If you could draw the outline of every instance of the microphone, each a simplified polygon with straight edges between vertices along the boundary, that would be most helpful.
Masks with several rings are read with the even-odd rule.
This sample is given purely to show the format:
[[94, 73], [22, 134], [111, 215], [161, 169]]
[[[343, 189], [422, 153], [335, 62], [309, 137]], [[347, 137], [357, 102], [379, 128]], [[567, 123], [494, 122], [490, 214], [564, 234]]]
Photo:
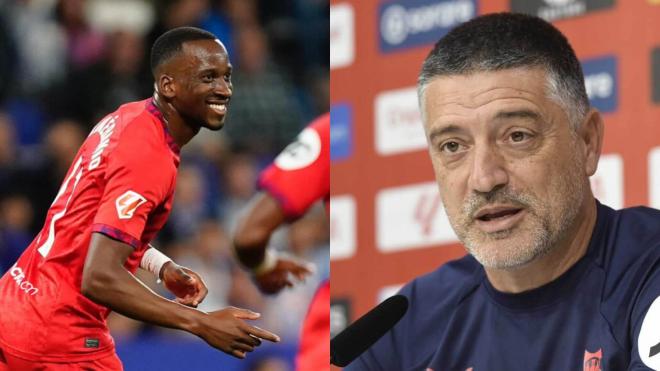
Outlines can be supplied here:
[[407, 311], [408, 307], [408, 299], [402, 295], [395, 295], [390, 297], [361, 317], [333, 338], [330, 343], [330, 363], [336, 366], [345, 367], [370, 347], [397, 323]]

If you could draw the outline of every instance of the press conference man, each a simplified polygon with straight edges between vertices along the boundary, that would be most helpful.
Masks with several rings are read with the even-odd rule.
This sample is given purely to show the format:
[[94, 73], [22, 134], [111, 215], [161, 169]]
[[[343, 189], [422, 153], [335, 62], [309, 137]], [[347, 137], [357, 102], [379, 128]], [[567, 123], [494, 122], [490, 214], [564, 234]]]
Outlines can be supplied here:
[[409, 309], [398, 324], [350, 366], [346, 370], [637, 370], [660, 369], [660, 211], [641, 207], [616, 211], [597, 202], [590, 188], [589, 177], [596, 172], [605, 128], [600, 113], [589, 105], [581, 67], [567, 39], [553, 25], [533, 16], [501, 13], [481, 16], [459, 26], [439, 40], [424, 62], [418, 80], [419, 100], [429, 151], [444, 207], [453, 228], [469, 254], [407, 284], [400, 292], [409, 299]]

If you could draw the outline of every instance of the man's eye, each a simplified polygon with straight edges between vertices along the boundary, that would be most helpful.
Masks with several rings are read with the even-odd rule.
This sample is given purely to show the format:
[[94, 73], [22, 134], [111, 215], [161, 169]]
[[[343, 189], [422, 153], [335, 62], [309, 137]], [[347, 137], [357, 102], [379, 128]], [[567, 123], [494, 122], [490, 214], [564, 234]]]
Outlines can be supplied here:
[[231, 80], [231, 76], [232, 75], [228, 74], [224, 76], [225, 81], [230, 82]]
[[530, 137], [531, 136], [527, 133], [521, 131], [517, 131], [510, 134], [510, 139], [514, 142], [521, 142], [526, 139]]
[[460, 148], [460, 144], [454, 141], [444, 143], [441, 147], [441, 151], [446, 152], [454, 153], [458, 151]]
[[202, 81], [207, 82], [212, 82], [213, 80], [213, 76], [211, 75], [205, 75], [202, 77]]

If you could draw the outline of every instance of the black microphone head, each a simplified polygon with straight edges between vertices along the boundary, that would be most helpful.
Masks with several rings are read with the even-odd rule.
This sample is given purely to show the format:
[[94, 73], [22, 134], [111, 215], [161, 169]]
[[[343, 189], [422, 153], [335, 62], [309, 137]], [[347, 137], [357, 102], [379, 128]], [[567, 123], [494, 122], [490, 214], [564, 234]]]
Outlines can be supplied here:
[[408, 309], [408, 299], [402, 295], [396, 295], [387, 299], [357, 320], [332, 339], [330, 344], [331, 356], [330, 362], [334, 365], [344, 367], [350, 363], [356, 358], [370, 347], [397, 323], [402, 317]]

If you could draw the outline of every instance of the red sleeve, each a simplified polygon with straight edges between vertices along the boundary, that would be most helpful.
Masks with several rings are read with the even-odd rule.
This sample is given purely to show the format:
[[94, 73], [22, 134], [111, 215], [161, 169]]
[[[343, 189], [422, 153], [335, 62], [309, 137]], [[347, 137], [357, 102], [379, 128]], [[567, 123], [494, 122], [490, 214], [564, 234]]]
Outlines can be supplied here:
[[296, 359], [296, 370], [300, 371], [311, 370], [329, 370], [330, 350], [329, 344], [330, 338], [330, 285], [329, 281], [325, 281], [319, 288], [313, 299], [304, 322], [302, 332], [300, 346]]
[[166, 148], [156, 141], [153, 132], [142, 129], [146, 126], [135, 123], [128, 126], [122, 134], [116, 147], [107, 157], [108, 164], [105, 174], [105, 189], [91, 230], [103, 233], [114, 239], [127, 243], [136, 248], [141, 245], [140, 240], [150, 213], [165, 200], [173, 184], [172, 164], [168, 167], [167, 160], [172, 157], [162, 151]]
[[329, 170], [330, 114], [325, 114], [314, 121], [298, 135], [297, 139], [283, 150], [271, 165], [262, 172], [259, 181], [259, 188], [267, 192], [279, 201], [287, 217], [292, 218], [300, 216], [316, 201], [327, 197], [329, 193], [329, 180], [330, 174]]

